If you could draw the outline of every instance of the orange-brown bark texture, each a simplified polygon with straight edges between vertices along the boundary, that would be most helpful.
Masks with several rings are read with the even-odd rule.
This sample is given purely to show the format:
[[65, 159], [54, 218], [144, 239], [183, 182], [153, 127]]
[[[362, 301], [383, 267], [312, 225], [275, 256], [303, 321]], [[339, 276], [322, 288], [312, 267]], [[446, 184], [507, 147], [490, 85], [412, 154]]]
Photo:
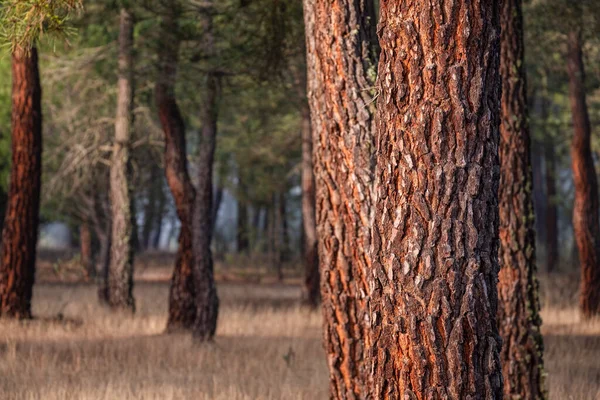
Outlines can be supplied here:
[[169, 293], [169, 307], [167, 327], [167, 332], [191, 331], [196, 317], [195, 294], [193, 277], [194, 261], [192, 246], [192, 221], [195, 191], [189, 175], [188, 168], [184, 122], [177, 103], [175, 93], [176, 72], [178, 61], [179, 42], [177, 18], [179, 12], [175, 4], [170, 4], [169, 8], [164, 10], [162, 19], [161, 34], [162, 39], [159, 52], [159, 75], [155, 89], [155, 99], [165, 139], [165, 146], [164, 157], [166, 179], [174, 199], [177, 214], [181, 224], [176, 260]]
[[376, 160], [372, 246], [372, 266], [369, 276], [371, 341], [369, 398], [377, 399], [502, 399], [502, 374], [499, 356], [501, 342], [496, 324], [498, 257], [498, 200], [499, 164], [498, 156], [500, 93], [499, 65], [500, 51], [499, 1], [482, 0], [464, 1], [387, 0], [381, 2], [379, 29], [381, 52], [379, 66], [379, 94], [377, 106]]
[[365, 273], [368, 266], [369, 228], [371, 204], [373, 135], [373, 102], [376, 61], [375, 52], [376, 43], [374, 7], [372, 2], [361, 0], [304, 0], [308, 74], [308, 95], [312, 120], [314, 168], [316, 191], [316, 221], [319, 240], [318, 253], [321, 272], [321, 292], [324, 321], [324, 340], [330, 374], [330, 393], [332, 398], [343, 399], [363, 398], [366, 392], [365, 381], [367, 374], [364, 355], [366, 342], [365, 323], [367, 304], [367, 286]]
[[580, 307], [584, 316], [591, 317], [600, 314], [600, 235], [598, 183], [591, 151], [591, 128], [587, 106], [584, 81], [584, 68], [582, 52], [582, 40], [580, 31], [575, 30], [568, 33], [567, 40], [567, 69], [569, 80], [569, 96], [571, 107], [574, 131], [571, 147], [571, 153], [573, 176], [575, 187], [575, 196], [573, 212], [573, 224], [579, 257], [581, 272], [581, 284]]
[[498, 328], [503, 340], [501, 354], [504, 382], [504, 399], [545, 399], [543, 384], [543, 342], [540, 330], [540, 325], [537, 272], [535, 253], [535, 225], [532, 189], [532, 166], [530, 154], [530, 138], [528, 122], [521, 0], [503, 0], [501, 11], [501, 53], [500, 72], [502, 80], [500, 139], [499, 233], [500, 239], [499, 257], [500, 269], [498, 285]]
[[110, 176], [111, 228], [111, 238], [110, 261], [108, 272], [107, 293], [108, 304], [111, 308], [131, 311], [135, 311], [135, 303], [133, 295], [133, 273], [134, 251], [132, 240], [133, 234], [133, 194], [130, 186], [131, 174], [130, 148], [133, 113], [133, 18], [129, 10], [122, 8], [120, 14], [120, 29], [118, 41], [118, 65], [119, 73], [118, 82], [117, 109], [115, 123], [115, 137], [111, 162]]
[[24, 319], [31, 317], [31, 300], [35, 275], [36, 247], [38, 235], [41, 177], [42, 127], [41, 92], [38, 64], [37, 48], [25, 49], [16, 49], [12, 55], [12, 106], [11, 121], [12, 127], [11, 142], [12, 160], [8, 201], [4, 222], [0, 252], [0, 317]]

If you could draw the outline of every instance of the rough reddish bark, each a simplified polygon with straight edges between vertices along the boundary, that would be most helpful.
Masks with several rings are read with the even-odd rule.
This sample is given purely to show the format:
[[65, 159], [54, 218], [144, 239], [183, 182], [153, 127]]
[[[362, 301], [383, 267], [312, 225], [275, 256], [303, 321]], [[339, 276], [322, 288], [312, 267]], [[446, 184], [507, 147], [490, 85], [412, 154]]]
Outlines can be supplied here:
[[311, 307], [316, 307], [320, 301], [319, 288], [320, 282], [319, 273], [316, 224], [315, 203], [315, 179], [313, 170], [312, 153], [312, 135], [310, 115], [310, 111], [307, 104], [302, 106], [302, 179], [301, 183], [302, 191], [302, 212], [304, 272], [303, 301]]
[[194, 282], [192, 276], [194, 268], [194, 258], [192, 248], [192, 222], [195, 193], [189, 174], [186, 148], [185, 127], [175, 96], [175, 87], [178, 59], [179, 43], [177, 18], [179, 13], [173, 4], [169, 9], [163, 12], [161, 35], [163, 40], [160, 45], [159, 58], [159, 75], [155, 90], [155, 99], [165, 139], [165, 175], [175, 203], [177, 214], [181, 223], [176, 261], [169, 294], [169, 315], [167, 325], [167, 332], [173, 332], [192, 329], [196, 315]]
[[12, 111], [11, 118], [12, 128], [11, 141], [12, 160], [8, 200], [2, 233], [2, 241], [0, 249], [0, 317], [24, 319], [31, 317], [31, 308], [32, 292], [35, 276], [36, 249], [38, 233], [41, 179], [42, 125], [41, 92], [38, 64], [37, 48], [25, 49], [16, 49], [12, 55]]
[[499, 1], [458, 1], [388, 0], [381, 3], [379, 34], [381, 50], [378, 76], [380, 88], [377, 107], [376, 161], [373, 229], [372, 233], [369, 318], [371, 327], [370, 378], [370, 399], [502, 399], [502, 374], [499, 356], [501, 343], [496, 322], [498, 258], [498, 151], [500, 102], [499, 55]]
[[304, 0], [304, 11], [308, 74], [308, 96], [311, 114], [316, 196], [316, 218], [321, 276], [321, 291], [324, 320], [324, 340], [330, 374], [330, 393], [332, 398], [352, 399], [365, 397], [367, 373], [364, 352], [369, 345], [365, 331], [367, 296], [366, 270], [369, 264], [368, 249], [370, 243], [369, 216], [371, 212], [374, 88], [376, 61], [376, 43], [374, 5], [372, 1], [346, 0]]
[[523, 35], [522, 0], [503, 0], [501, 10], [501, 52], [500, 73], [502, 77], [502, 90], [500, 136], [499, 234], [500, 238], [499, 258], [500, 268], [498, 287], [498, 325], [502, 343], [501, 358], [504, 381], [504, 399], [545, 399], [543, 376], [543, 344], [540, 327], [538, 288], [535, 243], [535, 220], [533, 207], [531, 145], [528, 121]]
[[[194, 263], [193, 279], [196, 292], [196, 316], [193, 329], [193, 336], [197, 341], [212, 340], [216, 330], [219, 304], [214, 277], [211, 243], [212, 237], [213, 168], [217, 129], [218, 105], [221, 86], [221, 79], [219, 73], [211, 69], [206, 75], [201, 101], [199, 117], [202, 122], [199, 138], [199, 143], [197, 169], [197, 180], [198, 184], [194, 206], [193, 229], [193, 241]], [[209, 0], [201, 17], [201, 23], [204, 29], [203, 48], [205, 55], [210, 61], [214, 55], [214, 40], [212, 15], [214, 11], [212, 1]]]
[[133, 217], [132, 207], [133, 197], [130, 185], [131, 173], [130, 148], [133, 112], [133, 19], [129, 10], [122, 8], [120, 14], [120, 29], [118, 43], [118, 67], [119, 71], [118, 82], [117, 109], [115, 123], [115, 137], [111, 162], [110, 175], [111, 233], [111, 244], [107, 291], [108, 297], [108, 304], [111, 308], [131, 311], [135, 311], [135, 303], [133, 295], [133, 273], [134, 249], [132, 240], [133, 234]]
[[567, 37], [567, 69], [569, 80], [569, 95], [574, 129], [571, 150], [572, 168], [575, 187], [575, 198], [573, 210], [573, 224], [581, 271], [581, 284], [580, 307], [584, 316], [589, 317], [600, 314], [600, 233], [598, 187], [597, 178], [591, 151], [591, 129], [586, 100], [584, 81], [584, 67], [582, 53], [582, 40], [580, 31], [570, 31]]

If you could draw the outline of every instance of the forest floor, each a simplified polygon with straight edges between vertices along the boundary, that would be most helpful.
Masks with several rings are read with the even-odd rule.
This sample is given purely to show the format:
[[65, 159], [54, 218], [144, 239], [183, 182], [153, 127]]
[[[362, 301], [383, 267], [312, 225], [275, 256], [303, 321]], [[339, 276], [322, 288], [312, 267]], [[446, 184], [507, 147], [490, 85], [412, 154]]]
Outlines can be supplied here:
[[[39, 279], [34, 295], [35, 320], [27, 322], [0, 321], [0, 399], [86, 400], [91, 399], [229, 399], [326, 399], [328, 391], [327, 369], [321, 344], [321, 312], [305, 310], [298, 305], [300, 289], [295, 278], [283, 283], [275, 283], [266, 279], [247, 279], [243, 282], [221, 272], [218, 288], [221, 299], [221, 308], [217, 336], [213, 344], [194, 346], [187, 335], [163, 335], [166, 320], [168, 285], [158, 268], [154, 272], [147, 269], [136, 284], [135, 291], [138, 310], [135, 316], [114, 315], [96, 304], [96, 287], [92, 283], [59, 282], [55, 279]], [[541, 277], [547, 381], [551, 399], [575, 400], [600, 399], [600, 321], [582, 322], [576, 308], [577, 277], [558, 275]]]

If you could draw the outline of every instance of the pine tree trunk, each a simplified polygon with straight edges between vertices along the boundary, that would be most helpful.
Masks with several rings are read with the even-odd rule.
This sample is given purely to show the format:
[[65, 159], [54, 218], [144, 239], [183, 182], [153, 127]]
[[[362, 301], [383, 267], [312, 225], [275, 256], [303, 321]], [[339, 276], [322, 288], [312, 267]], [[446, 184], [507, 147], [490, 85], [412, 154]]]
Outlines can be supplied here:
[[280, 241], [281, 245], [279, 249], [279, 258], [282, 265], [289, 260], [290, 254], [290, 242], [288, 225], [287, 216], [287, 210], [286, 197], [285, 193], [278, 193], [278, 216], [279, 222], [278, 226], [280, 234]]
[[498, 269], [498, 150], [500, 101], [499, 56], [499, 1], [421, 1], [389, 0], [381, 3], [379, 34], [381, 50], [379, 69], [380, 92], [377, 105], [376, 164], [371, 257], [369, 319], [371, 328], [370, 379], [370, 399], [502, 399], [502, 375], [499, 354], [501, 344], [496, 319], [498, 301], [496, 287]]
[[159, 64], [159, 75], [155, 90], [155, 98], [165, 139], [165, 175], [175, 203], [177, 214], [181, 224], [175, 267], [171, 282], [169, 297], [169, 315], [167, 325], [167, 332], [175, 332], [185, 330], [192, 330], [196, 316], [196, 304], [193, 275], [194, 267], [194, 258], [192, 246], [192, 224], [195, 190], [189, 177], [186, 147], [185, 125], [176, 101], [175, 92], [176, 73], [178, 62], [179, 43], [177, 18], [178, 11], [174, 5], [163, 12], [161, 35], [164, 40], [160, 43]]
[[[540, 142], [534, 141], [531, 157], [532, 161], [533, 186], [537, 189], [533, 191], [534, 201], [534, 210], [536, 215], [546, 215], [548, 203], [548, 199], [544, 191], [540, 189], [545, 186], [543, 146]], [[543, 218], [535, 218], [536, 230], [536, 237], [537, 243], [542, 244], [543, 248], [547, 245], [546, 224], [546, 220]]]
[[573, 31], [568, 33], [567, 44], [568, 49], [567, 60], [567, 69], [569, 80], [569, 96], [571, 107], [574, 130], [571, 148], [572, 167], [575, 186], [575, 198], [573, 212], [573, 225], [579, 256], [579, 261], [581, 269], [581, 287], [580, 306], [584, 317], [590, 317], [600, 314], [600, 233], [598, 187], [597, 178], [591, 151], [591, 129], [586, 100], [584, 81], [584, 67], [582, 53], [582, 40], [580, 31]]
[[365, 324], [367, 295], [366, 274], [370, 241], [368, 222], [371, 208], [373, 132], [373, 106], [376, 59], [376, 40], [374, 6], [373, 1], [321, 0], [304, 0], [304, 11], [308, 73], [308, 96], [311, 114], [316, 198], [316, 217], [319, 260], [321, 272], [321, 291], [324, 320], [324, 339], [330, 374], [330, 394], [333, 399], [352, 399], [364, 397], [367, 372], [364, 354], [369, 345], [366, 341]]
[[94, 278], [96, 274], [95, 266], [93, 262], [92, 241], [92, 236], [89, 224], [88, 222], [82, 222], [79, 227], [79, 232], [80, 258], [81, 264], [84, 268], [89, 278]]
[[213, 209], [211, 218], [212, 224], [212, 230], [214, 234], [216, 228], [218, 217], [220, 207], [222, 202], [223, 196], [223, 187], [217, 183], [216, 187], [214, 199]]
[[[221, 84], [221, 79], [218, 73], [212, 70], [206, 73], [206, 83], [203, 89], [199, 116], [202, 123], [199, 140], [197, 171], [197, 180], [198, 184], [194, 207], [193, 230], [194, 269], [193, 274], [196, 296], [196, 316], [192, 334], [196, 340], [203, 341], [212, 339], [216, 331], [219, 303], [214, 279], [213, 262], [211, 248], [212, 234], [213, 168], [217, 129], [218, 106]], [[212, 1], [208, 0], [206, 10], [201, 16], [201, 23], [204, 29], [203, 48], [205, 57], [210, 60], [214, 55], [214, 43], [212, 13], [214, 12]]]
[[133, 107], [133, 19], [131, 13], [123, 7], [120, 12], [120, 21], [118, 65], [119, 70], [117, 102], [117, 112], [115, 124], [115, 140], [113, 146], [110, 174], [110, 196], [112, 220], [110, 262], [108, 274], [108, 303], [111, 308], [135, 311], [135, 305], [133, 294], [133, 267], [134, 251], [132, 243], [133, 227], [132, 203], [133, 199], [130, 183], [131, 177], [130, 153]]
[[502, 340], [501, 360], [503, 370], [505, 399], [545, 399], [543, 383], [543, 344], [540, 327], [538, 288], [535, 243], [535, 219], [533, 206], [531, 149], [527, 106], [523, 35], [522, 0], [504, 0], [501, 9], [501, 54], [500, 73], [502, 77], [502, 90], [499, 156], [500, 160], [499, 211], [500, 222], [499, 231], [500, 240], [499, 257], [500, 269], [498, 285], [498, 326]]
[[0, 246], [0, 317], [26, 319], [31, 317], [31, 307], [32, 293], [35, 275], [36, 249], [38, 234], [41, 178], [42, 126], [41, 90], [38, 66], [38, 57], [36, 47], [28, 50], [18, 49], [12, 53], [12, 111], [11, 118], [12, 128], [11, 141], [12, 161], [8, 199], [2, 234], [2, 242]]
[[[238, 214], [237, 215], [237, 233], [236, 237], [237, 241], [237, 249], [238, 253], [247, 253], [249, 246], [248, 218], [248, 204], [244, 201], [238, 200], [237, 203]], [[244, 184], [240, 182], [239, 184], [241, 193], [246, 193], [246, 188]]]
[[163, 223], [163, 217], [165, 210], [167, 199], [163, 189], [163, 183], [161, 178], [157, 193], [157, 205], [155, 213], [154, 224], [154, 231], [152, 241], [152, 249], [158, 250], [160, 246], [160, 240], [162, 235]]
[[157, 216], [157, 197], [156, 183], [159, 178], [160, 171], [157, 165], [152, 165], [150, 173], [150, 178], [149, 187], [147, 191], [147, 202], [144, 208], [144, 221], [141, 234], [141, 245], [144, 250], [150, 249], [151, 241], [153, 230], [155, 227], [155, 220]]
[[320, 301], [319, 288], [320, 282], [318, 261], [316, 223], [315, 214], [315, 181], [313, 169], [312, 154], [312, 133], [310, 123], [310, 111], [307, 104], [302, 107], [302, 212], [304, 273], [303, 298], [303, 302], [312, 307], [316, 307]]
[[547, 203], [545, 219], [546, 223], [546, 271], [551, 273], [556, 271], [560, 259], [559, 242], [557, 197], [556, 178], [556, 156], [554, 147], [555, 145], [551, 139], [547, 139], [549, 140], [545, 145], [545, 170], [546, 174], [545, 179], [546, 187]]

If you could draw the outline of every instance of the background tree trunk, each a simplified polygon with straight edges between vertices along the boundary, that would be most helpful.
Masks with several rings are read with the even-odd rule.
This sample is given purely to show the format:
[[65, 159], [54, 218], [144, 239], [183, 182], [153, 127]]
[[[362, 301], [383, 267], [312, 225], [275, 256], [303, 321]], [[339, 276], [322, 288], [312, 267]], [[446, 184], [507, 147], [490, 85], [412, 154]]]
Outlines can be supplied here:
[[[247, 253], [249, 246], [249, 240], [248, 217], [248, 205], [245, 201], [239, 200], [237, 202], [237, 208], [238, 212], [237, 217], [237, 233], [236, 237], [237, 241], [237, 249], [238, 253]], [[241, 181], [239, 184], [239, 189], [240, 193], [239, 196], [243, 197], [246, 192], [246, 187]]]
[[178, 217], [181, 223], [175, 267], [171, 282], [169, 297], [169, 315], [167, 325], [167, 332], [174, 332], [192, 329], [196, 317], [195, 290], [193, 277], [194, 265], [194, 258], [192, 246], [192, 224], [195, 190], [191, 182], [188, 170], [185, 131], [185, 125], [176, 101], [175, 92], [175, 86], [178, 61], [179, 43], [178, 24], [177, 20], [179, 11], [173, 2], [163, 13], [161, 35], [164, 41], [160, 44], [159, 59], [159, 75], [155, 90], [155, 98], [165, 139], [165, 173], [167, 181], [174, 199]]
[[12, 56], [12, 111], [11, 118], [12, 128], [11, 141], [12, 161], [8, 199], [2, 234], [2, 242], [0, 246], [0, 317], [6, 317], [24, 319], [31, 317], [31, 306], [32, 292], [35, 276], [36, 249], [38, 234], [41, 180], [42, 125], [41, 92], [38, 64], [38, 56], [36, 48], [14, 50]]
[[82, 222], [79, 227], [80, 260], [82, 265], [87, 273], [88, 277], [92, 279], [96, 277], [96, 271], [93, 260], [92, 240], [92, 236], [90, 226], [88, 222]]
[[366, 305], [367, 299], [366, 269], [369, 265], [368, 252], [370, 241], [368, 224], [371, 204], [373, 135], [373, 106], [377, 45], [375, 29], [374, 1], [304, 0], [304, 11], [308, 73], [308, 91], [313, 139], [314, 169], [316, 188], [316, 216], [320, 266], [322, 304], [325, 321], [324, 338], [330, 373], [330, 393], [332, 398], [349, 399], [365, 397], [365, 386], [367, 373], [364, 352], [369, 346], [365, 332]]
[[368, 279], [372, 289], [370, 299], [371, 348], [370, 361], [370, 399], [502, 399], [502, 372], [499, 357], [501, 343], [496, 322], [498, 258], [498, 152], [500, 99], [499, 60], [499, 1], [457, 1], [443, 0], [439, 2], [390, 0], [381, 3], [379, 30], [381, 50], [379, 69], [380, 92], [377, 107], [377, 156], [371, 256], [373, 264]]
[[315, 181], [313, 169], [312, 154], [312, 133], [310, 123], [310, 111], [307, 103], [301, 108], [302, 120], [302, 206], [303, 250], [304, 272], [303, 301], [311, 307], [316, 307], [320, 299], [319, 292], [319, 287], [320, 283], [317, 246], [316, 218], [315, 209]]
[[557, 200], [558, 202], [556, 183], [556, 157], [553, 140], [549, 138], [544, 146], [545, 152], [545, 170], [546, 174], [545, 178], [546, 188], [547, 204], [545, 217], [546, 223], [546, 271], [551, 273], [557, 271], [557, 267], [560, 260], [559, 236], [558, 223], [558, 213]]
[[499, 306], [498, 311], [498, 325], [502, 343], [501, 358], [504, 381], [504, 394], [506, 399], [545, 399], [543, 383], [543, 343], [540, 330], [541, 320], [539, 314], [538, 282], [536, 276], [536, 267], [535, 219], [533, 205], [531, 146], [528, 119], [524, 54], [522, 5], [520, 0], [503, 0], [501, 12], [501, 55], [500, 72], [502, 79], [502, 89], [500, 139], [499, 233], [500, 239], [499, 257], [500, 269], [498, 285]]
[[[211, 340], [216, 331], [219, 303], [214, 278], [211, 244], [212, 235], [213, 167], [216, 142], [218, 110], [218, 104], [221, 86], [221, 78], [217, 72], [210, 70], [206, 75], [206, 84], [203, 90], [200, 108], [200, 119], [202, 123], [199, 140], [197, 186], [197, 194], [195, 200], [193, 224], [193, 244], [195, 267], [193, 275], [196, 293], [196, 317], [193, 330], [194, 338], [201, 341]], [[212, 15], [214, 11], [212, 0], [207, 0], [206, 7], [201, 16], [201, 23], [204, 29], [203, 48], [205, 57], [210, 60], [214, 55], [214, 44]]]
[[575, 187], [575, 197], [573, 213], [573, 225], [579, 256], [579, 261], [581, 269], [581, 287], [580, 306], [584, 316], [589, 317], [600, 314], [600, 233], [598, 187], [596, 174], [590, 146], [591, 129], [586, 100], [584, 81], [584, 67], [582, 53], [582, 40], [580, 31], [572, 31], [568, 33], [567, 44], [568, 49], [567, 60], [567, 69], [569, 80], [569, 96], [571, 107], [574, 131], [571, 147], [572, 168]]
[[133, 18], [129, 10], [122, 8], [120, 12], [120, 23], [118, 65], [119, 70], [117, 104], [117, 114], [115, 124], [115, 138], [111, 163], [110, 176], [110, 197], [112, 221], [110, 261], [108, 277], [108, 303], [111, 308], [135, 311], [135, 304], [133, 296], [133, 273], [134, 251], [132, 240], [133, 233], [132, 190], [130, 186], [131, 176], [130, 152], [133, 109]]

